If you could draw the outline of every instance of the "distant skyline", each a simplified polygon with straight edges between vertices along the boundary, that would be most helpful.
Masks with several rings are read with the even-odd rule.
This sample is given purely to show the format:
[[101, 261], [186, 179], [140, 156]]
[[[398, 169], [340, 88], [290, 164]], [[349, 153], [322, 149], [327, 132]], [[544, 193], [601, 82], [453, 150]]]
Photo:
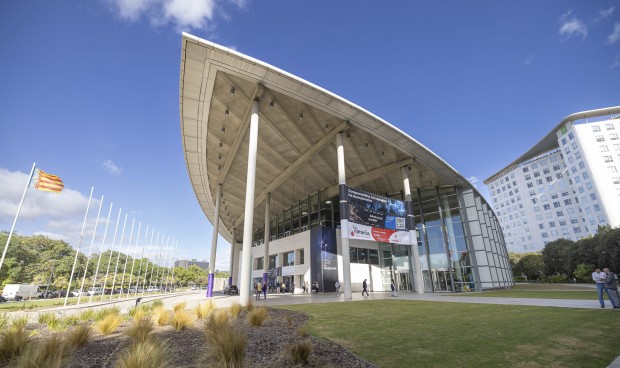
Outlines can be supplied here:
[[[90, 188], [95, 187], [82, 250], [89, 246], [101, 195], [105, 196], [101, 213], [104, 220], [113, 201], [111, 232], [119, 209], [139, 223], [180, 241], [175, 259], [209, 260], [212, 228], [198, 204], [189, 181], [182, 150], [179, 115], [179, 89], [181, 32], [185, 31], [266, 62], [331, 91], [390, 122], [436, 153], [465, 177], [490, 201], [487, 188], [482, 181], [531, 148], [565, 116], [580, 111], [620, 105], [620, 5], [615, 1], [540, 1], [500, 2], [423, 1], [382, 4], [367, 1], [313, 2], [218, 0], [114, 0], [49, 2], [8, 0], [0, 3], [0, 127], [0, 230], [9, 230], [32, 164], [63, 179], [66, 188], [60, 195], [29, 190], [16, 230], [21, 235], [44, 234], [77, 246]], [[219, 238], [216, 269], [228, 270], [231, 245]], [[101, 219], [93, 246], [97, 252], [105, 224]]]

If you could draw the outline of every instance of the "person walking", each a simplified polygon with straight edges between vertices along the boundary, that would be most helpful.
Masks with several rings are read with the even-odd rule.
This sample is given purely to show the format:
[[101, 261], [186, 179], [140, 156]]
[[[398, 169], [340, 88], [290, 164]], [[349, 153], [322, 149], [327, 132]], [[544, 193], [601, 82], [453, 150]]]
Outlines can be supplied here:
[[605, 283], [606, 275], [604, 272], [601, 272], [600, 268], [596, 268], [594, 272], [592, 274], [592, 278], [596, 285], [597, 289], [598, 297], [601, 308], [605, 308], [603, 293]]
[[259, 282], [257, 282], [256, 285], [256, 300], [260, 300], [260, 297], [262, 293], [262, 284]]
[[391, 293], [392, 297], [397, 297], [396, 288], [395, 282], [394, 279], [391, 279]]
[[616, 282], [616, 278], [615, 274], [611, 272], [608, 268], [604, 268], [603, 271], [606, 275], [604, 287], [607, 294], [614, 309], [620, 309], [620, 303], [618, 295]]
[[267, 285], [266, 281], [263, 281], [262, 285], [262, 289], [264, 297], [264, 299], [266, 299], [267, 289]]
[[362, 294], [363, 297], [365, 292], [367, 297], [368, 295], [369, 297], [368, 289], [367, 291], [368, 286], [367, 283], [367, 279], [364, 279], [362, 285], [363, 289]]
[[338, 296], [339, 295], [340, 283], [338, 279], [335, 283], [336, 291], [336, 296]]

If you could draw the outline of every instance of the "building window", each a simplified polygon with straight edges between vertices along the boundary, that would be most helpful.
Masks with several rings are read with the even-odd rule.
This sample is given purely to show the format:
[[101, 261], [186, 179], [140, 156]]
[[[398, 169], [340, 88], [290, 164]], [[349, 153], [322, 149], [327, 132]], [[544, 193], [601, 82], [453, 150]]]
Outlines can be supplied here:
[[599, 142], [604, 142], [605, 140], [604, 136], [602, 135], [599, 135], [595, 136], [596, 141]]
[[620, 184], [620, 177], [613, 177], [612, 180], [613, 184]]
[[617, 133], [614, 133], [610, 134], [610, 140], [618, 140], [618, 135]]
[[299, 254], [299, 258], [300, 260], [299, 264], [303, 264], [305, 263], [304, 250], [303, 248], [298, 250]]
[[601, 130], [600, 126], [596, 125], [594, 125], [592, 126], [592, 130], [593, 132], [597, 132], [601, 131]]
[[607, 123], [606, 125], [605, 123], [606, 130], [614, 130], [615, 128], [613, 124], [611, 123]]
[[607, 155], [605, 156], [604, 157], [604, 162], [608, 163], [609, 162], [613, 162], [613, 160], [612, 156]]
[[616, 173], [618, 172], [616, 166], [608, 166], [608, 169], [610, 173]]
[[609, 149], [607, 145], [600, 145], [599, 147], [601, 152], [603, 153], [608, 152], [609, 152]]
[[544, 204], [543, 208], [545, 209], [543, 210], [550, 210], [550, 205], [548, 204]]
[[538, 223], [539, 229], [544, 229], [544, 224], [540, 223], [539, 225]]
[[278, 267], [277, 264], [278, 256], [276, 255], [271, 255], [273, 256], [269, 256], [269, 269], [273, 269], [277, 267]]
[[255, 269], [259, 270], [264, 269], [264, 257], [259, 257], [261, 258], [256, 258], [256, 265]]
[[524, 167], [523, 170], [524, 173], [529, 171], [529, 168], [528, 167]]
[[565, 199], [564, 202], [565, 205], [571, 205], [572, 203], [571, 199]]
[[292, 252], [284, 253], [283, 262], [284, 260], [283, 266], [293, 266], [295, 263], [295, 256], [294, 251]]
[[570, 140], [573, 140], [574, 139], [574, 135], [571, 131], [568, 136]]
[[554, 208], [558, 208], [560, 207], [560, 203], [559, 201], [555, 201], [554, 203], [553, 201]]
[[540, 172], [536, 171], [535, 173], [534, 171], [534, 177], [539, 177], [540, 176]]

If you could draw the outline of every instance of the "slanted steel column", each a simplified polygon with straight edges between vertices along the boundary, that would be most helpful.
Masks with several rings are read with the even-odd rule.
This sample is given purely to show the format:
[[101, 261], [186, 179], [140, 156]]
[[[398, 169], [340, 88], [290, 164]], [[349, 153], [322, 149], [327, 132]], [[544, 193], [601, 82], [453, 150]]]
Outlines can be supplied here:
[[216, 191], [216, 200], [215, 217], [213, 227], [211, 249], [211, 256], [209, 265], [208, 286], [207, 293], [206, 297], [210, 298], [212, 296], [214, 280], [214, 274], [216, 259], [217, 242], [218, 238], [219, 224], [220, 210], [221, 206], [222, 188], [222, 184], [218, 184]]
[[264, 268], [263, 277], [263, 281], [266, 285], [268, 282], [269, 246], [270, 236], [270, 193], [267, 193], [266, 197], [265, 212], [264, 238], [264, 260], [263, 264]]
[[232, 240], [231, 245], [230, 258], [229, 275], [228, 286], [231, 286], [233, 283], [233, 278], [234, 258], [235, 254], [236, 238], [236, 230], [234, 227], [232, 230]]
[[352, 300], [350, 260], [350, 250], [348, 234], [348, 221], [347, 217], [349, 212], [348, 205], [346, 198], [346, 182], [343, 139], [343, 133], [341, 132], [336, 135], [337, 141], [338, 171], [338, 176], [340, 193], [341, 235], [341, 253], [343, 265], [344, 300]]
[[416, 293], [423, 294], [424, 290], [423, 273], [422, 273], [420, 260], [416, 234], [417, 234], [415, 225], [413, 208], [412, 203], [410, 186], [408, 174], [409, 167], [402, 167], [401, 171], [405, 196], [405, 204], [407, 215], [407, 219], [406, 223], [410, 238], [412, 243], [411, 246], [414, 270], [414, 280]]
[[258, 125], [259, 123], [259, 100], [255, 99], [252, 103], [249, 138], [248, 157], [248, 165], [246, 183], [246, 191], [244, 215], [243, 248], [242, 256], [240, 264], [240, 277], [239, 282], [240, 288], [240, 305], [246, 307], [249, 303], [250, 289], [251, 249], [253, 225], [253, 214], [255, 195], [256, 166], [257, 154]]

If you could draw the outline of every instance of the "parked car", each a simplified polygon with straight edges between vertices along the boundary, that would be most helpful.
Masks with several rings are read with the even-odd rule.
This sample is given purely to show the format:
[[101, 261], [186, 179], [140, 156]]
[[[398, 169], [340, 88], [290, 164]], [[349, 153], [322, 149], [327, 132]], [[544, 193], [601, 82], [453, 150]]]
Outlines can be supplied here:
[[24, 299], [38, 298], [39, 294], [38, 287], [37, 285], [21, 284], [6, 284], [2, 292], [2, 296], [7, 300], [13, 300], [18, 301]]
[[160, 288], [156, 286], [150, 286], [147, 288], [147, 292], [160, 292]]
[[6, 302], [7, 301], [4, 297], [0, 295], [0, 303]]
[[228, 295], [239, 294], [239, 291], [237, 285], [230, 285], [224, 289], [224, 293]]
[[100, 287], [91, 287], [87, 292], [89, 296], [92, 295], [102, 295], [103, 293], [103, 289]]
[[50, 299], [57, 298], [59, 297], [59, 293], [57, 291], [53, 290], [48, 290], [46, 291], [41, 292], [38, 297], [40, 299]]

